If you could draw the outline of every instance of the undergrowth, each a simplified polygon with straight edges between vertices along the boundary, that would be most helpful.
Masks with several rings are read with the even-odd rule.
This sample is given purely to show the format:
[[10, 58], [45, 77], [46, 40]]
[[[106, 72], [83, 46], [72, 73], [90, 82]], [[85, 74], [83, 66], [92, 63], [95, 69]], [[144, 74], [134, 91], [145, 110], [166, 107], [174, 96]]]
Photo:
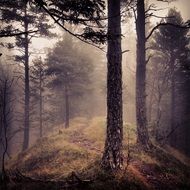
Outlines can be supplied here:
[[[10, 161], [7, 166], [10, 170], [19, 169], [24, 174], [38, 179], [49, 180], [60, 180], [64, 179], [74, 171], [83, 179], [91, 179], [92, 183], [87, 188], [89, 190], [105, 190], [112, 190], [132, 189], [136, 190], [145, 189], [163, 189], [167, 186], [167, 189], [180, 189], [184, 190], [190, 188], [190, 173], [189, 167], [173, 156], [168, 151], [156, 145], [151, 151], [147, 152], [142, 151], [135, 143], [136, 141], [136, 131], [135, 126], [128, 124], [124, 124], [124, 139], [123, 143], [124, 161], [124, 167], [122, 171], [112, 174], [102, 170], [100, 166], [100, 162], [105, 141], [106, 125], [105, 118], [97, 117], [90, 120], [85, 118], [76, 118], [72, 120], [70, 128], [64, 130], [63, 126], [57, 126], [52, 133], [40, 139], [29, 149], [19, 154]], [[40, 189], [52, 189], [57, 187], [51, 187], [47, 186]]]

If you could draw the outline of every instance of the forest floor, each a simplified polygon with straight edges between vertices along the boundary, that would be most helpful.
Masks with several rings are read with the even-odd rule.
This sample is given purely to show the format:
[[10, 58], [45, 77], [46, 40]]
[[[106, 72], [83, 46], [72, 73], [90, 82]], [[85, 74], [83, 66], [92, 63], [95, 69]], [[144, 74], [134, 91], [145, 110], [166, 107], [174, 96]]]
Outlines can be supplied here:
[[[72, 120], [70, 128], [62, 130], [63, 126], [57, 126], [53, 132], [39, 140], [29, 149], [19, 154], [10, 161], [8, 163], [9, 172], [17, 169], [25, 176], [39, 180], [39, 183], [28, 181], [8, 184], [8, 189], [15, 189], [19, 190], [24, 189], [34, 190], [53, 189], [74, 189], [64, 186], [63, 184], [55, 185], [58, 182], [63, 181], [74, 172], [81, 180], [89, 180], [88, 186], [73, 188], [75, 189], [102, 190], [121, 190], [125, 189], [134, 190], [148, 189], [163, 190], [190, 190], [190, 160], [177, 151], [168, 147], [161, 148], [157, 145], [149, 152], [145, 152], [139, 149], [135, 143], [136, 141], [135, 137], [136, 131], [134, 126], [127, 124], [124, 125], [124, 163], [125, 163], [123, 171], [118, 172], [114, 174], [110, 174], [100, 169], [100, 162], [104, 145], [106, 127], [104, 119], [96, 117], [90, 120], [83, 118], [76, 118]], [[52, 180], [55, 183], [47, 183]]]

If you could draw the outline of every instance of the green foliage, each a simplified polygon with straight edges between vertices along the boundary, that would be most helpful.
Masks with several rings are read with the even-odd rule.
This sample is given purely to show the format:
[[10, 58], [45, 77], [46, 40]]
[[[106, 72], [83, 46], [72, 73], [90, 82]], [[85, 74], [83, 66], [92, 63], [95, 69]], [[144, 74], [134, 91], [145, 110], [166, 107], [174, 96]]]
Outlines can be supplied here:
[[63, 115], [65, 115], [67, 109], [65, 100], [68, 99], [70, 119], [74, 115], [78, 115], [85, 111], [86, 107], [85, 108], [86, 103], [85, 96], [90, 97], [92, 90], [92, 79], [93, 71], [94, 67], [92, 59], [88, 57], [88, 56], [85, 52], [80, 50], [79, 44], [70, 36], [68, 34], [64, 34], [63, 40], [59, 41], [55, 46], [49, 53], [46, 60], [47, 67], [46, 71], [46, 75], [48, 78], [48, 84], [49, 90], [56, 98], [54, 96], [53, 101], [58, 100], [53, 106], [61, 110], [62, 117], [61, 115], [62, 120], [64, 119]]
[[46, 74], [52, 76], [52, 87], [63, 87], [66, 85], [70, 86], [70, 91], [74, 91], [76, 87], [78, 90], [83, 88], [90, 83], [90, 75], [93, 69], [93, 64], [92, 66], [91, 61], [88, 57], [88, 56], [78, 50], [77, 45], [72, 38], [67, 35], [66, 35], [64, 39], [63, 40], [58, 42], [55, 46], [49, 53], [46, 60], [47, 64], [47, 69]]

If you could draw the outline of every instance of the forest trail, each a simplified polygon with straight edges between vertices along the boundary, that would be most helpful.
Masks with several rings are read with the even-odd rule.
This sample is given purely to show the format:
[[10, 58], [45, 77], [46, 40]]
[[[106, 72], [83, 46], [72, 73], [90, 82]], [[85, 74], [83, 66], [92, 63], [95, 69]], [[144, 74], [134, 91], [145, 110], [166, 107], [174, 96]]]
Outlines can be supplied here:
[[[94, 118], [91, 120], [86, 120], [82, 118], [78, 118], [73, 121], [71, 127], [68, 129], [63, 129], [60, 134], [60, 125], [52, 135], [50, 133], [48, 136], [41, 139], [29, 149], [11, 160], [9, 167], [13, 169], [16, 168], [20, 170], [25, 175], [36, 178], [45, 179], [61, 180], [72, 173], [73, 171], [78, 173], [82, 178], [86, 179], [92, 178], [99, 183], [103, 185], [100, 189], [106, 188], [105, 182], [107, 185], [113, 187], [110, 183], [119, 184], [124, 187], [119, 189], [123, 190], [126, 185], [130, 185], [135, 189], [139, 190], [139, 185], [141, 189], [162, 190], [166, 189], [168, 190], [183, 189], [181, 190], [189, 189], [190, 170], [187, 170], [188, 166], [178, 160], [167, 152], [156, 146], [152, 152], [144, 152], [138, 149], [138, 148], [135, 144], [135, 133], [134, 126], [124, 125], [124, 167], [127, 167], [125, 174], [121, 174], [122, 178], [117, 181], [115, 178], [109, 181], [106, 177], [107, 183], [98, 177], [100, 175], [105, 177], [101, 172], [99, 165], [99, 161], [102, 155], [104, 145], [105, 121], [103, 118]], [[126, 138], [128, 131], [133, 139], [130, 139], [130, 154], [129, 165], [127, 165], [128, 161], [128, 141]]]
[[[175, 185], [175, 176], [163, 173], [161, 173], [155, 170], [157, 169], [154, 164], [150, 164], [144, 163], [139, 160], [134, 160], [132, 159], [129, 163], [128, 170], [134, 174], [145, 186], [148, 189], [152, 189], [159, 190], [163, 189], [167, 187], [168, 190], [173, 189]], [[86, 125], [83, 130], [79, 132], [75, 132], [71, 137], [69, 142], [77, 145], [80, 146], [85, 149], [96, 152], [96, 153], [101, 155], [103, 153], [103, 149], [99, 147], [94, 146], [94, 142], [86, 138], [82, 134], [84, 129], [89, 126]], [[188, 162], [185, 162], [185, 157], [180, 157], [180, 153], [177, 152], [175, 158], [182, 162], [183, 164], [188, 165]], [[124, 163], [125, 161], [127, 164], [128, 159], [125, 155], [124, 159]]]
[[89, 150], [90, 151], [94, 151], [98, 154], [100, 154], [104, 152], [99, 148], [94, 146], [92, 141], [89, 141], [91, 140], [84, 138], [86, 137], [80, 136], [80, 135], [79, 133], [75, 133], [75, 135], [71, 138], [72, 139], [68, 142], [73, 143], [82, 147]]
[[[152, 168], [147, 165], [146, 166], [141, 162], [137, 160], [134, 160], [129, 163], [128, 170], [134, 174], [147, 188], [148, 189], [160, 189], [161, 183], [160, 179], [159, 181], [158, 179], [155, 172], [153, 172]], [[98, 154], [102, 154], [103, 152], [104, 151], [99, 148], [96, 147], [92, 144], [94, 143], [80, 134], [82, 133], [76, 132], [71, 136], [70, 142], [80, 146], [91, 151], [95, 151]], [[127, 157], [124, 157], [124, 162], [128, 163], [127, 162]]]

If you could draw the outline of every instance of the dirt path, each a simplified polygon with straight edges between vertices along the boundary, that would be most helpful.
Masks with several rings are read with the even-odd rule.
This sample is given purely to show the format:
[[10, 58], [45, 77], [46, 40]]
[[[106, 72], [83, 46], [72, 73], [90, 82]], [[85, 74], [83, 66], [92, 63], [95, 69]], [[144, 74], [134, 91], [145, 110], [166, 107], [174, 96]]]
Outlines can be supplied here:
[[[168, 173], [164, 170], [159, 170], [159, 167], [157, 168], [156, 164], [152, 164], [144, 163], [141, 161], [132, 159], [129, 164], [128, 169], [131, 172], [145, 185], [147, 189], [154, 190], [178, 190], [182, 189], [177, 188], [177, 183], [179, 183], [179, 181], [178, 176], [173, 175], [175, 174]], [[86, 138], [80, 133], [76, 132], [71, 139], [70, 142], [80, 146], [88, 150], [96, 152], [96, 153], [101, 155], [103, 153], [101, 149], [99, 147], [95, 147], [93, 142]], [[127, 162], [127, 158], [125, 158], [124, 161]]]

